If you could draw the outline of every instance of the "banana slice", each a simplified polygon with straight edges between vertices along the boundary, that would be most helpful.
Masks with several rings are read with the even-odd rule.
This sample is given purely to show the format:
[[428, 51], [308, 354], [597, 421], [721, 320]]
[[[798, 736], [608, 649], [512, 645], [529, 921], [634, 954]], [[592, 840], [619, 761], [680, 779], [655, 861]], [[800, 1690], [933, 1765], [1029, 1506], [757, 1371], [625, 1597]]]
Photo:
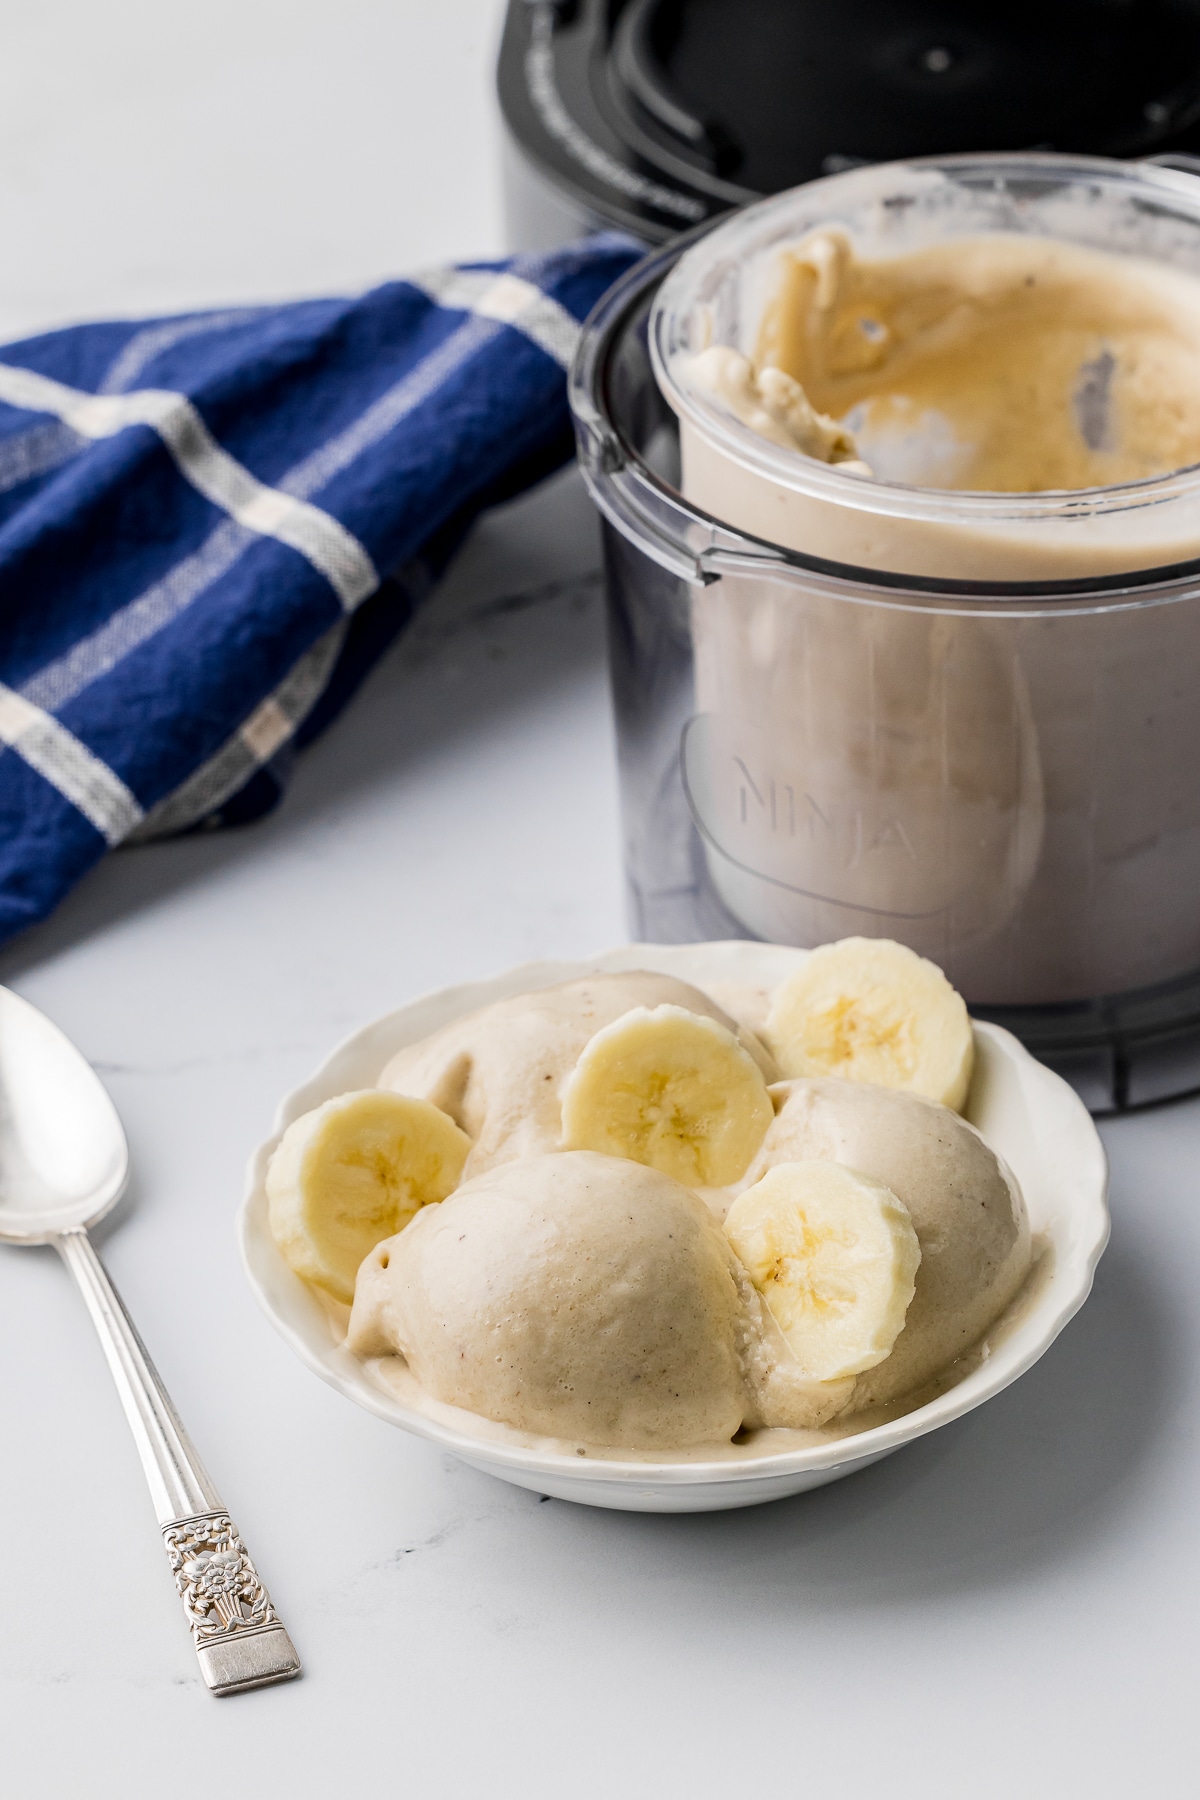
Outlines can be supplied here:
[[884, 1183], [838, 1163], [815, 1160], [775, 1165], [760, 1181], [737, 1197], [724, 1222], [728, 1237], [807, 1377], [823, 1382], [861, 1373], [883, 1361], [893, 1349], [913, 1297], [921, 1249], [907, 1208]]
[[266, 1175], [270, 1229], [286, 1261], [297, 1274], [346, 1303], [352, 1302], [358, 1266], [377, 1243], [399, 1232], [424, 1205], [442, 1200], [458, 1183], [471, 1141], [448, 1116], [427, 1101], [376, 1089], [340, 1095], [298, 1118], [288, 1127], [271, 1158]]
[[766, 1027], [767, 1042], [787, 1077], [834, 1076], [904, 1089], [960, 1111], [966, 1099], [974, 1063], [974, 1039], [963, 999], [935, 965], [894, 940], [853, 938], [818, 947], [776, 993]]
[[590, 1150], [639, 1162], [691, 1186], [723, 1186], [738, 1179], [747, 1169], [774, 1116], [763, 1073], [725, 1026], [673, 1004], [634, 1008], [590, 1038], [564, 1087], [562, 1099], [563, 1142], [567, 1149]]

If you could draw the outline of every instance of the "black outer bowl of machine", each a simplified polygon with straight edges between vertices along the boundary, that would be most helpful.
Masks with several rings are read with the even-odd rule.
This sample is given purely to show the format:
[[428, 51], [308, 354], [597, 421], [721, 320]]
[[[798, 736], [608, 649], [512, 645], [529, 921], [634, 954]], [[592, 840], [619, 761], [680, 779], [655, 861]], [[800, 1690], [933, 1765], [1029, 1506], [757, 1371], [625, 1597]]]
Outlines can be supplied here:
[[861, 163], [965, 151], [1049, 149], [1125, 158], [1200, 150], [1200, 0], [794, 0], [510, 0], [498, 67], [498, 88], [505, 125], [504, 173], [510, 247], [541, 250], [601, 226], [618, 226], [653, 244], [755, 198]]
[[[687, 784], [685, 745], [696, 718], [695, 602], [697, 594], [747, 552], [759, 567], [869, 599], [909, 601], [905, 579], [840, 567], [749, 539], [682, 500], [678, 422], [655, 382], [648, 346], [648, 322], [659, 287], [680, 256], [710, 229], [706, 224], [646, 257], [603, 298], [589, 320], [570, 380], [580, 465], [602, 518], [610, 665], [616, 721], [630, 934], [640, 941], [680, 942], [756, 936], [724, 903], [712, 879], [714, 847]], [[1152, 985], [1063, 1003], [995, 1006], [966, 993], [973, 1013], [1011, 1029], [1034, 1054], [1069, 1080], [1092, 1111], [1100, 1114], [1150, 1105], [1200, 1090], [1200, 965]], [[1138, 601], [1140, 576], [1125, 575], [1083, 582], [1026, 584], [1018, 591], [1045, 608]], [[1149, 575], [1145, 592], [1153, 600], [1182, 600], [1191, 611], [1187, 631], [1200, 660], [1200, 564]], [[827, 933], [905, 936], [905, 931], [847, 912], [843, 929]], [[926, 583], [947, 597], [980, 595], [980, 583]], [[1200, 767], [1200, 713], [1197, 709], [1192, 767]]]

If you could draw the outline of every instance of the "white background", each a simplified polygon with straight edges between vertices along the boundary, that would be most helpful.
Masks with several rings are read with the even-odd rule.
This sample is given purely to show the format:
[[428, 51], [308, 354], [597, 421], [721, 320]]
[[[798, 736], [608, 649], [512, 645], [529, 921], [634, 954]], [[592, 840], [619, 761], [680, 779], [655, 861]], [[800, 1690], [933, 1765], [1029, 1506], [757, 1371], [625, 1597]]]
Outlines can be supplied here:
[[[494, 1483], [356, 1410], [305, 1372], [257, 1312], [238, 1267], [231, 1225], [248, 1150], [267, 1132], [275, 1103], [347, 1030], [422, 991], [539, 955], [583, 955], [623, 937], [614, 778], [591, 515], [572, 475], [480, 527], [437, 600], [303, 765], [281, 810], [247, 831], [118, 854], [50, 922], [0, 954], [0, 976], [47, 1010], [101, 1068], [128, 1125], [136, 1173], [130, 1197], [102, 1236], [103, 1251], [306, 1660], [302, 1683], [218, 1702], [201, 1689], [138, 1467], [86, 1317], [53, 1253], [0, 1251], [0, 1790], [7, 1800], [365, 1794], [425, 1800], [756, 1794], [951, 1800], [1193, 1791], [1200, 1519], [1200, 1190], [1195, 1102], [1107, 1125], [1116, 1231], [1092, 1301], [1040, 1366], [981, 1412], [850, 1481], [766, 1509], [694, 1518], [648, 1518], [583, 1510]], [[493, 0], [10, 0], [0, 13], [0, 333], [11, 336], [77, 317], [341, 289], [501, 243], [491, 69], [499, 15]]]
[[5, 0], [0, 10], [0, 341], [80, 318], [343, 291], [434, 261], [501, 250], [492, 69], [502, 13], [500, 0], [120, 0]]

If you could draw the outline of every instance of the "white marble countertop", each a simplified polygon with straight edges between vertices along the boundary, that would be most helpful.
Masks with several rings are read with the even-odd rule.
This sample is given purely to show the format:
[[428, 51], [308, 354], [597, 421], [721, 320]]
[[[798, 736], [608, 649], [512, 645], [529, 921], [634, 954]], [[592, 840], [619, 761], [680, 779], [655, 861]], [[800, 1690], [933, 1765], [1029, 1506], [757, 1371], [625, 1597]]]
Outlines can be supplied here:
[[[1200, 1202], [1195, 1101], [1107, 1124], [1116, 1229], [1091, 1303], [1040, 1365], [987, 1408], [851, 1480], [770, 1508], [696, 1517], [643, 1517], [579, 1509], [496, 1483], [358, 1411], [306, 1373], [258, 1312], [241, 1275], [231, 1227], [247, 1153], [267, 1129], [276, 1100], [355, 1024], [426, 989], [540, 955], [581, 955], [622, 938], [616, 799], [592, 518], [572, 474], [481, 525], [423, 620], [383, 663], [346, 717], [307, 755], [279, 812], [248, 830], [118, 854], [53, 919], [0, 954], [0, 977], [52, 1014], [101, 1070], [126, 1121], [136, 1172], [130, 1196], [101, 1235], [104, 1254], [305, 1658], [303, 1682], [217, 1703], [200, 1686], [135, 1455], [84, 1311], [52, 1251], [0, 1252], [0, 1525], [5, 1625], [0, 1637], [1, 1790], [14, 1800], [391, 1793], [428, 1800], [833, 1792], [849, 1800], [1184, 1793], [1191, 1783], [1200, 1475]], [[500, 243], [489, 92], [495, 1], [214, 0], [202, 8], [45, 0], [6, 19], [0, 211], [9, 251], [1, 326], [11, 334], [85, 314], [333, 288]]]

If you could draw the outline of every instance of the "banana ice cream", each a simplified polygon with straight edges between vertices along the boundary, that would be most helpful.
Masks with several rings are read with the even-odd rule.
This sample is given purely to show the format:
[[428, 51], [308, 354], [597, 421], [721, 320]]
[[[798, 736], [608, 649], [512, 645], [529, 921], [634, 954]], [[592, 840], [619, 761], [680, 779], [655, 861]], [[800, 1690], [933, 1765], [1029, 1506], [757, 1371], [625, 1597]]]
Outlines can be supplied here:
[[776, 290], [763, 314], [753, 361], [729, 346], [711, 346], [690, 364], [689, 376], [764, 437], [802, 454], [891, 480], [938, 489], [1022, 493], [1087, 489], [1138, 481], [1200, 462], [1200, 280], [1180, 270], [1051, 239], [1012, 233], [957, 238], [891, 257], [860, 256], [846, 232], [827, 229], [780, 256]]
[[539, 1435], [635, 1449], [671, 1449], [729, 1441], [745, 1422], [816, 1426], [840, 1409], [846, 1387], [809, 1380], [793, 1368], [727, 1238], [707, 1206], [674, 1179], [636, 1163], [590, 1152], [569, 1152], [506, 1163], [470, 1181], [368, 1257], [360, 1272], [347, 1343], [357, 1356], [401, 1354], [425, 1390], [441, 1401]]
[[[970, 1020], [944, 977], [900, 945], [851, 939], [803, 963], [765, 1006], [765, 1044], [698, 988], [647, 972], [593, 976], [488, 1006], [403, 1052], [382, 1071], [380, 1088], [338, 1098], [289, 1125], [267, 1173], [273, 1233], [295, 1271], [337, 1299], [350, 1296], [346, 1269], [358, 1263], [346, 1343], [386, 1387], [400, 1368], [429, 1400], [541, 1438], [612, 1450], [714, 1453], [755, 1431], [840, 1432], [951, 1374], [1012, 1302], [1030, 1269], [1029, 1227], [1018, 1185], [976, 1131], [927, 1091], [963, 1102], [973, 1060]], [[812, 1078], [773, 1079], [799, 1062]]]
[[689, 394], [731, 416], [762, 441], [865, 481], [831, 488], [769, 476], [741, 458], [688, 407], [680, 414], [684, 494], [707, 511], [756, 536], [848, 565], [960, 578], [1064, 578], [1179, 562], [1200, 554], [1200, 514], [1134, 506], [1098, 514], [1082, 529], [1079, 514], [998, 513], [994, 525], [948, 502], [941, 510], [887, 505], [871, 479], [948, 494], [1065, 494], [1144, 482], [1200, 463], [1200, 276], [1165, 263], [1017, 231], [965, 235], [888, 256], [862, 254], [847, 231], [830, 227], [775, 251], [753, 343], [713, 343], [673, 362], [667, 393], [676, 407]]
[[752, 1184], [777, 1167], [811, 1159], [846, 1166], [884, 1183], [904, 1206], [920, 1247], [912, 1298], [887, 1358], [858, 1375], [848, 1409], [889, 1401], [928, 1382], [978, 1340], [1015, 1297], [1030, 1272], [1031, 1248], [1027, 1215], [1016, 1179], [970, 1125], [951, 1111], [906, 1092], [840, 1080], [801, 1080], [780, 1085], [775, 1094], [778, 1112], [748, 1177]]
[[768, 1081], [778, 1078], [777, 1066], [754, 1034], [742, 1029], [701, 990], [674, 978], [644, 970], [627, 973], [598, 975], [499, 1002], [456, 1022], [394, 1056], [380, 1075], [380, 1086], [430, 1102], [451, 1116], [473, 1141], [464, 1174], [468, 1179], [501, 1162], [563, 1149], [562, 1087], [591, 1039], [634, 1009], [673, 1006], [694, 1017], [710, 1019], [734, 1036]]

